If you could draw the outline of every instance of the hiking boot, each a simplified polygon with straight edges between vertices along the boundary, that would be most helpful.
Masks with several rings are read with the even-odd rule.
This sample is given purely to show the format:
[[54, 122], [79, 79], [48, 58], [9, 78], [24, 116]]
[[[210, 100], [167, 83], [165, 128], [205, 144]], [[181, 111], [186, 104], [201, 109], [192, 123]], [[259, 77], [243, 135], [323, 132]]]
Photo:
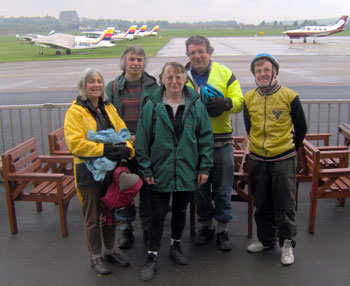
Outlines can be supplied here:
[[131, 248], [134, 240], [134, 236], [132, 231], [129, 229], [124, 229], [126, 230], [122, 230], [121, 235], [118, 241], [119, 245], [118, 247], [122, 249], [126, 249]]
[[170, 248], [169, 257], [176, 263], [180, 265], [188, 265], [188, 261], [186, 257], [182, 254], [182, 251], [180, 246], [180, 242], [174, 242], [174, 244], [170, 246]]
[[194, 243], [199, 246], [205, 245], [212, 237], [214, 235], [215, 229], [216, 228], [210, 229], [208, 227], [204, 227], [202, 228], [201, 228], [195, 238], [195, 242]]
[[129, 262], [120, 254], [116, 252], [115, 252], [108, 254], [104, 254], [103, 258], [104, 260], [105, 261], [116, 265], [121, 267], [125, 267], [129, 266]]
[[97, 274], [105, 275], [106, 274], [110, 274], [111, 272], [111, 270], [105, 262], [102, 257], [97, 258], [92, 260], [91, 258], [91, 265], [94, 270]]
[[247, 247], [247, 251], [252, 253], [256, 253], [273, 248], [273, 246], [264, 246], [260, 241], [256, 241], [258, 242], [255, 242], [251, 244]]
[[149, 253], [146, 259], [146, 261], [141, 271], [141, 280], [146, 281], [151, 280], [154, 276], [156, 271], [157, 261], [157, 256], [151, 253]]
[[232, 249], [232, 245], [229, 239], [229, 237], [228, 232], [224, 231], [223, 231], [217, 234], [217, 242], [221, 250], [226, 251], [230, 251]]
[[291, 240], [284, 240], [283, 245], [281, 249], [282, 253], [281, 254], [281, 263], [284, 265], [290, 265], [294, 263], [295, 258], [294, 258], [292, 242]]

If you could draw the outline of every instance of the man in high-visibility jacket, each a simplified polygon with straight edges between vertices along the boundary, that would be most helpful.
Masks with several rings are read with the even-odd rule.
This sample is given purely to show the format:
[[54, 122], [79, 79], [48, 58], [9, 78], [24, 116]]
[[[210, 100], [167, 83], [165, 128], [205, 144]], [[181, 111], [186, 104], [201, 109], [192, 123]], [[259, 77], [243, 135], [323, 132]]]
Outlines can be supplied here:
[[186, 66], [189, 79], [187, 84], [196, 90], [201, 93], [203, 102], [206, 106], [214, 135], [214, 165], [211, 171], [208, 181], [195, 192], [196, 207], [196, 211], [200, 228], [195, 240], [195, 245], [204, 245], [211, 239], [215, 231], [213, 223], [214, 218], [217, 222], [217, 241], [221, 250], [228, 251], [232, 249], [232, 245], [229, 239], [228, 230], [228, 224], [232, 219], [231, 195], [234, 177], [234, 156], [232, 132], [231, 115], [242, 111], [244, 99], [239, 82], [234, 75], [231, 70], [224, 66], [211, 60], [211, 56], [214, 50], [208, 39], [202, 36], [196, 35], [186, 39], [186, 52], [190, 62]]

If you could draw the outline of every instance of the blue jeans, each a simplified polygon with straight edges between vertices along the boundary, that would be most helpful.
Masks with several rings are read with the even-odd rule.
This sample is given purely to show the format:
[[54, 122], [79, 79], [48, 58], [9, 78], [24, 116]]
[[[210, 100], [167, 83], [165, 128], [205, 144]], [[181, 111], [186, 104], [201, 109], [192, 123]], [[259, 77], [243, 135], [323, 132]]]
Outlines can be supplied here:
[[[224, 223], [229, 223], [232, 219], [232, 214], [231, 195], [234, 179], [234, 150], [232, 145], [228, 144], [214, 149], [213, 158], [214, 156], [214, 165], [211, 171], [207, 182], [198, 189], [195, 193], [196, 212], [198, 217], [198, 222], [205, 222], [209, 221], [213, 218], [219, 222]], [[211, 202], [214, 201], [214, 204]]]
[[[148, 185], [144, 182], [140, 190], [139, 195], [139, 214], [141, 222], [141, 230], [148, 230], [151, 218], [151, 208], [148, 190]], [[134, 204], [123, 208], [116, 210], [115, 215], [118, 221], [122, 222], [121, 230], [129, 229], [133, 232], [133, 228], [131, 224], [136, 218], [136, 209]]]

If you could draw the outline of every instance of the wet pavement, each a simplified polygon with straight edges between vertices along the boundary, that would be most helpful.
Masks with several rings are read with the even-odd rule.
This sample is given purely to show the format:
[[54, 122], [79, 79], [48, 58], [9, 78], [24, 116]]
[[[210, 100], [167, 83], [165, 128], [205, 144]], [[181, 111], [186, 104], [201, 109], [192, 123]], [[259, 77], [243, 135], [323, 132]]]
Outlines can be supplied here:
[[[290, 285], [348, 285], [350, 278], [348, 259], [350, 255], [350, 208], [348, 204], [343, 208], [337, 206], [336, 200], [332, 199], [319, 200], [317, 209], [316, 232], [312, 235], [307, 233], [308, 213], [308, 192], [311, 184], [305, 183], [301, 185], [297, 215], [298, 233], [295, 254], [296, 262], [291, 266], [285, 267], [280, 264], [280, 248], [252, 255], [246, 251], [246, 246], [256, 240], [256, 228], [252, 239], [247, 239], [247, 203], [233, 202], [233, 221], [230, 225], [229, 232], [233, 247], [232, 252], [221, 252], [214, 239], [207, 246], [199, 247], [194, 245], [189, 233], [189, 224], [187, 223], [182, 240], [183, 249], [189, 260], [189, 266], [176, 266], [168, 257], [170, 234], [170, 212], [168, 215], [159, 256], [158, 270], [155, 278], [147, 284], [152, 285], [267, 285], [271, 286]], [[21, 202], [16, 203], [17, 217], [19, 232], [14, 235], [10, 234], [4, 188], [0, 183], [0, 285], [8, 286], [63, 285], [95, 285], [141, 285], [146, 282], [140, 281], [139, 274], [145, 259], [147, 248], [142, 241], [142, 234], [138, 218], [134, 225], [135, 243], [132, 249], [120, 251], [132, 264], [128, 269], [115, 267], [112, 274], [105, 276], [96, 275], [90, 266], [88, 253], [83, 232], [83, 217], [77, 197], [72, 199], [68, 212], [68, 237], [62, 238], [60, 233], [58, 209], [54, 204], [44, 204], [42, 213], [36, 213], [35, 203]]]

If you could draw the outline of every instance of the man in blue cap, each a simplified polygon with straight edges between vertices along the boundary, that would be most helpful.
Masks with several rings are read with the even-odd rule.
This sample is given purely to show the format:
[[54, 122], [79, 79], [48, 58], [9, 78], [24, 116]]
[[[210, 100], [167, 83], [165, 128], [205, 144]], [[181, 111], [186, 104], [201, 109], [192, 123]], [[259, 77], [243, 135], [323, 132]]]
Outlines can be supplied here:
[[250, 137], [250, 184], [254, 197], [256, 208], [254, 217], [257, 225], [257, 233], [258, 241], [251, 244], [247, 247], [248, 252], [255, 253], [274, 248], [277, 237], [282, 251], [281, 260], [282, 265], [290, 265], [294, 263], [293, 247], [295, 247], [297, 230], [295, 215], [296, 169], [296, 152], [302, 143], [307, 131], [306, 121], [299, 95], [294, 91], [279, 84], [277, 80], [279, 69], [279, 64], [275, 57], [267, 53], [257, 54], [253, 60], [250, 67], [258, 87], [249, 91], [245, 94], [244, 115], [246, 130]]

